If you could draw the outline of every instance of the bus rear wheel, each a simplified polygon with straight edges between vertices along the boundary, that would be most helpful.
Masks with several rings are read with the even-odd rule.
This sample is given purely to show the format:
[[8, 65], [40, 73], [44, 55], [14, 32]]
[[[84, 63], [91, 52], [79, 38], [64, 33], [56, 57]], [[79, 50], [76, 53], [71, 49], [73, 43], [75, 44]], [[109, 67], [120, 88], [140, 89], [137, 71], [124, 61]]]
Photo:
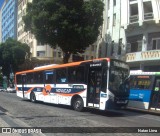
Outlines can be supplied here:
[[76, 98], [73, 102], [73, 109], [77, 111], [82, 111], [84, 106], [83, 101], [81, 98]]
[[34, 103], [36, 102], [36, 98], [35, 93], [32, 92], [30, 98], [31, 102], [35, 102]]

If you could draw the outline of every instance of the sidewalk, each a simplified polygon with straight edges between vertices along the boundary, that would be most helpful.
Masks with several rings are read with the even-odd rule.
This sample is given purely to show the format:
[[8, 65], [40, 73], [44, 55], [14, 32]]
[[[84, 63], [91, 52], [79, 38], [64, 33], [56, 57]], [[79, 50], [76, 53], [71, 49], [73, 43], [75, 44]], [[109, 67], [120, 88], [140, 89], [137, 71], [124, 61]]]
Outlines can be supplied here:
[[131, 107], [129, 107], [125, 110], [134, 111], [145, 113], [156, 115], [160, 116], [160, 110], [153, 110], [155, 109], [151, 110], [152, 109], [147, 110], [139, 109]]
[[[29, 136], [33, 136], [31, 135], [38, 136], [44, 136], [44, 134], [42, 133], [25, 133], [24, 129], [25, 130], [31, 128], [33, 128], [22, 121], [18, 119], [13, 118], [12, 115], [11, 115], [8, 113], [4, 112], [0, 110], [0, 136], [22, 136], [20, 135]], [[20, 130], [21, 129], [18, 129], [22, 132], [20, 133], [19, 133], [15, 130], [19, 130], [15, 128], [24, 128]]]
[[[0, 118], [0, 127], [10, 127], [5, 121]], [[0, 116], [1, 116], [1, 115], [0, 114]]]
[[4, 118], [8, 117], [7, 116], [5, 113], [0, 110], [0, 135], [3, 136], [10, 135], [11, 136], [15, 135], [13, 136], [20, 136], [20, 134], [17, 134], [5, 133], [5, 128], [10, 128], [11, 127], [5, 120], [4, 122]]

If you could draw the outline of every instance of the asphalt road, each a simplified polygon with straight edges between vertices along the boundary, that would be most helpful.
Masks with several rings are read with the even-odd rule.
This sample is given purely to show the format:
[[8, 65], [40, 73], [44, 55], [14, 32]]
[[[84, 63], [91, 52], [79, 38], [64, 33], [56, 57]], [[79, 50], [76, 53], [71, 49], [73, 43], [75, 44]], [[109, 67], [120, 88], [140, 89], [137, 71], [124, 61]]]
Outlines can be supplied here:
[[[42, 103], [32, 103], [28, 100], [22, 100], [21, 98], [17, 97], [15, 93], [10, 93], [0, 92], [0, 110], [7, 114], [9, 117], [17, 121], [17, 123], [15, 124], [21, 123], [17, 126], [12, 122], [9, 123], [13, 127], [18, 127], [24, 125], [22, 126], [33, 127], [92, 127], [114, 127], [149, 127], [147, 128], [156, 127], [160, 127], [160, 116], [156, 115], [151, 115], [151, 114], [132, 111], [124, 110], [126, 111], [120, 110], [122, 111], [113, 112], [101, 111], [89, 109], [86, 109], [82, 112], [78, 112], [73, 110], [69, 107], [67, 106], [57, 105]], [[135, 135], [154, 135], [153, 134], [145, 133], [139, 133]], [[133, 135], [135, 134], [128, 134], [130, 133], [125, 134], [121, 133], [120, 134], [114, 133], [114, 135]], [[90, 135], [107, 135], [102, 133], [100, 134], [87, 134], [87, 136]], [[78, 135], [82, 135], [80, 134], [75, 134]]]

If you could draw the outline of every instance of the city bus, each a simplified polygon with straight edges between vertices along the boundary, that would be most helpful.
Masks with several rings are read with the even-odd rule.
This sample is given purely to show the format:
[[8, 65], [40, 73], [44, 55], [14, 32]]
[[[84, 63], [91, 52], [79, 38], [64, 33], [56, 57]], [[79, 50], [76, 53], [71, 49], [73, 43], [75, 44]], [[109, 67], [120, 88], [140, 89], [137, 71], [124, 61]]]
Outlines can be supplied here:
[[128, 107], [144, 110], [160, 110], [160, 88], [159, 90], [160, 84], [160, 72], [144, 72], [140, 70], [136, 70], [138, 71], [130, 71], [130, 79], [129, 77], [130, 83], [130, 91]]
[[32, 102], [41, 101], [47, 103], [60, 104], [72, 106], [74, 110], [78, 111], [82, 111], [84, 107], [88, 107], [97, 109], [102, 110], [108, 110], [121, 108], [126, 106], [128, 102], [129, 92], [129, 83], [127, 82], [129, 75], [129, 67], [126, 62], [114, 59], [106, 58], [101, 58], [97, 59], [77, 62], [73, 62], [65, 64], [61, 64], [38, 67], [31, 70], [28, 70], [16, 73], [15, 78], [16, 92], [18, 96], [24, 99], [28, 99]]

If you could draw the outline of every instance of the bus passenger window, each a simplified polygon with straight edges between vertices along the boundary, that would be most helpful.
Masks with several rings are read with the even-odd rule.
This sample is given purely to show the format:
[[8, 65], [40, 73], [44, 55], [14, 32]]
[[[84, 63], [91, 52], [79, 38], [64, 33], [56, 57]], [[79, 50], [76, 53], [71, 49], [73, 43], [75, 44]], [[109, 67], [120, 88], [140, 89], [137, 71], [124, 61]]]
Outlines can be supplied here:
[[84, 71], [85, 73], [84, 68], [85, 67], [81, 66], [79, 67], [69, 67], [68, 70], [68, 82], [71, 83], [84, 83]]
[[76, 82], [79, 83], [84, 83], [84, 76], [85, 70], [84, 72], [84, 67], [77, 67], [76, 72]]
[[67, 81], [66, 69], [57, 69], [56, 72], [56, 82], [59, 83], [66, 83]]
[[17, 84], [21, 84], [22, 82], [22, 75], [18, 75], [16, 76], [17, 82]]
[[38, 84], [42, 84], [43, 82], [43, 72], [37, 72], [35, 73], [34, 74], [34, 83]]
[[27, 83], [29, 84], [33, 84], [33, 73], [28, 73], [27, 76]]
[[68, 82], [71, 83], [75, 83], [76, 81], [76, 68], [74, 67], [69, 67], [68, 70]]
[[54, 72], [52, 71], [45, 71], [45, 84], [53, 84], [54, 80], [53, 82], [54, 76]]

